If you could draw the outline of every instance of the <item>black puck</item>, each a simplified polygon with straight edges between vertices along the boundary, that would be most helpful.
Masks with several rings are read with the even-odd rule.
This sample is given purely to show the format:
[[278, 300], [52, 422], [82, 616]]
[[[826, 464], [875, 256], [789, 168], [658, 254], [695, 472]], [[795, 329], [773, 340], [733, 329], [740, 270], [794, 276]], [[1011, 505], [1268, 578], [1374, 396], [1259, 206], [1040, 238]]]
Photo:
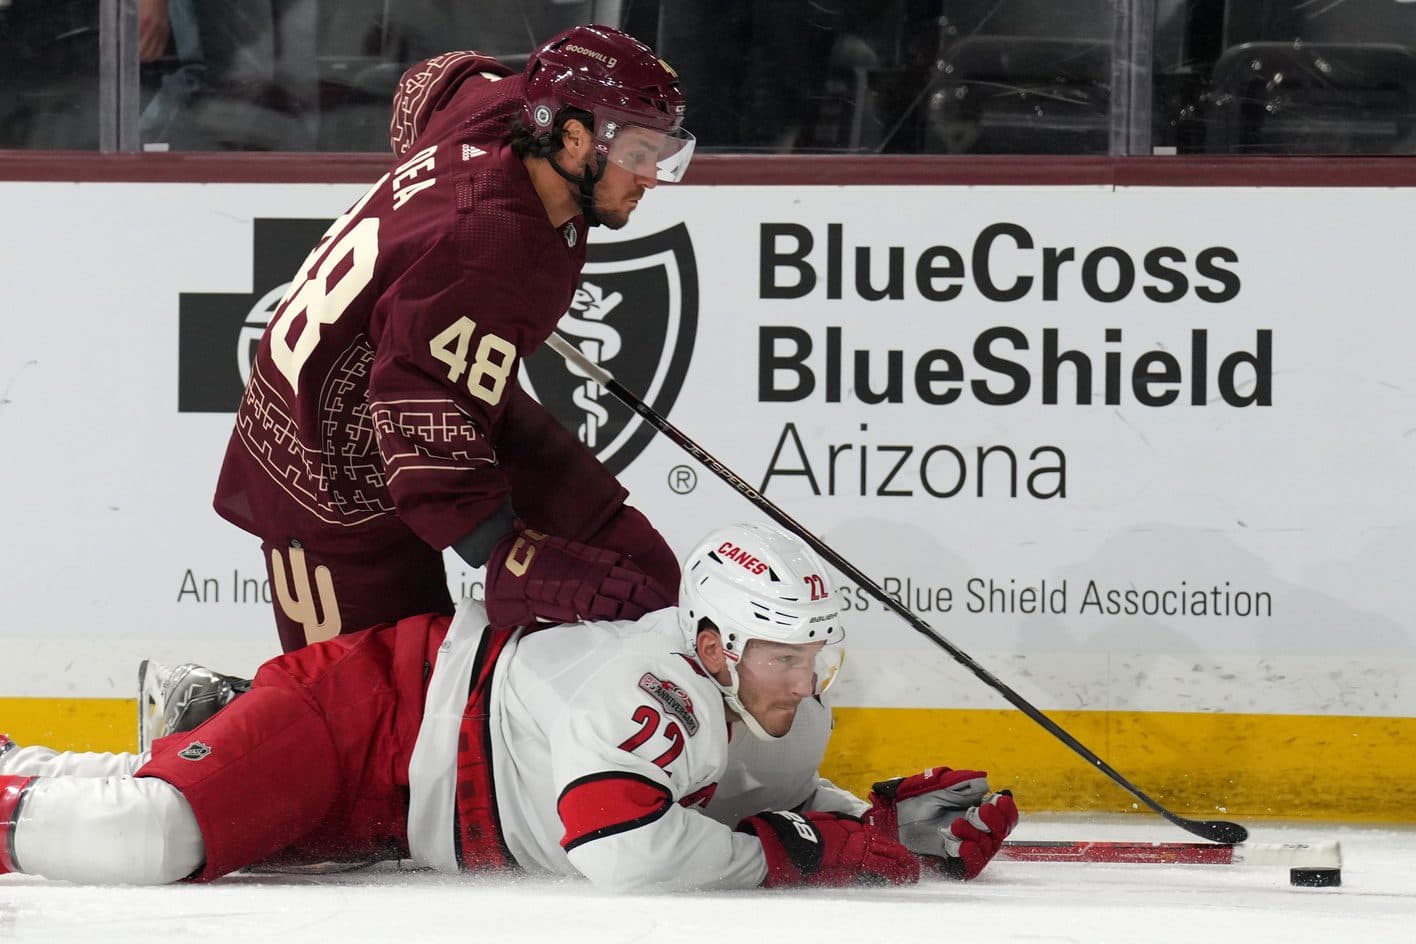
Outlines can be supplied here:
[[1290, 884], [1294, 886], [1307, 887], [1341, 887], [1341, 869], [1333, 867], [1319, 867], [1315, 868], [1290, 868]]

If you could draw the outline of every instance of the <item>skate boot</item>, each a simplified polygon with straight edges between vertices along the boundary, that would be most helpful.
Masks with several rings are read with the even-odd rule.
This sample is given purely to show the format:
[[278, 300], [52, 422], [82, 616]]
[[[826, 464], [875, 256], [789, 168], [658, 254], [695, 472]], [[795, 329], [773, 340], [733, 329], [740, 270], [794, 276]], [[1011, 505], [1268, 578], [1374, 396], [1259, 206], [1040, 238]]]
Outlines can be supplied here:
[[250, 689], [250, 680], [222, 674], [193, 663], [186, 663], [173, 667], [145, 659], [139, 669], [138, 733], [140, 751], [149, 751], [154, 740], [169, 734], [192, 730], [212, 716], [219, 709]]

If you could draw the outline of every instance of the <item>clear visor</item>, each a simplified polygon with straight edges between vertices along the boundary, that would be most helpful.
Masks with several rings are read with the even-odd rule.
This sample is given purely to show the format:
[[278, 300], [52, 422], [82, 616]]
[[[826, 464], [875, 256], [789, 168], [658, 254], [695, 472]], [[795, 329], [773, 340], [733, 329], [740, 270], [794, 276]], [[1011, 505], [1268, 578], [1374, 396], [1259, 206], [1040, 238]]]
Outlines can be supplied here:
[[[779, 684], [785, 688], [794, 688], [809, 682], [815, 695], [821, 695], [837, 680], [844, 662], [845, 646], [838, 643], [824, 646], [808, 657], [799, 646], [781, 646], [768, 652], [752, 649], [758, 640], [750, 640], [747, 649], [751, 654], [744, 657], [751, 660], [752, 671], [760, 677], [765, 676], [774, 679], [773, 685]], [[727, 657], [741, 664], [741, 660], [730, 652]]]
[[816, 656], [815, 665], [815, 694], [819, 696], [827, 691], [838, 678], [844, 663], [845, 649], [843, 645], [837, 644], [824, 647]]
[[692, 134], [681, 129], [673, 134], [633, 125], [627, 125], [618, 129], [609, 143], [608, 159], [636, 176], [653, 177], [666, 182], [677, 182], [683, 179], [692, 156], [696, 141]]

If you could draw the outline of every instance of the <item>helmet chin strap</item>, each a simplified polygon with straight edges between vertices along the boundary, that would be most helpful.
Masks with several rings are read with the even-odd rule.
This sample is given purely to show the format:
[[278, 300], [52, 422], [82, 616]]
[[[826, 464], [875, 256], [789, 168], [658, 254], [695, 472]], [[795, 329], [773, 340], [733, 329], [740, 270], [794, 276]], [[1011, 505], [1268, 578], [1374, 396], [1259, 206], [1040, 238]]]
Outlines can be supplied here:
[[743, 704], [739, 696], [740, 679], [736, 670], [735, 660], [729, 659], [725, 664], [730, 677], [730, 684], [725, 686], [709, 673], [708, 677], [721, 692], [727, 705], [743, 722], [754, 736], [763, 741], [776, 741], [782, 736], [770, 734]]
[[552, 167], [558, 174], [571, 183], [577, 185], [583, 214], [587, 226], [592, 227], [599, 226], [601, 222], [594, 208], [594, 188], [603, 176], [607, 166], [607, 158], [595, 150], [593, 163], [595, 167], [593, 174], [589, 166], [586, 166], [581, 176], [577, 176], [565, 170], [551, 155], [548, 159]]

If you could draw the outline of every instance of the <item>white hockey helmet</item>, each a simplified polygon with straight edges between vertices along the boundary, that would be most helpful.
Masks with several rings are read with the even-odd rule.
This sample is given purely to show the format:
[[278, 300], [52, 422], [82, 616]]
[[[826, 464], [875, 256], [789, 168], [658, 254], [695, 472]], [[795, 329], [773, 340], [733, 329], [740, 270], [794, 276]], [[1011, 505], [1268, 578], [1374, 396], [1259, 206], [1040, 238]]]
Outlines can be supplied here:
[[753, 639], [796, 645], [825, 642], [816, 658], [816, 694], [823, 692], [837, 676], [844, 656], [844, 630], [832, 580], [824, 561], [799, 539], [772, 525], [749, 523], [722, 527], [704, 537], [684, 562], [677, 615], [688, 651], [695, 653], [700, 622], [708, 618], [719, 631], [731, 681], [728, 685], [718, 684], [729, 704], [758, 738], [773, 739], [744, 708], [738, 697], [739, 680], [736, 665], [748, 643]]

